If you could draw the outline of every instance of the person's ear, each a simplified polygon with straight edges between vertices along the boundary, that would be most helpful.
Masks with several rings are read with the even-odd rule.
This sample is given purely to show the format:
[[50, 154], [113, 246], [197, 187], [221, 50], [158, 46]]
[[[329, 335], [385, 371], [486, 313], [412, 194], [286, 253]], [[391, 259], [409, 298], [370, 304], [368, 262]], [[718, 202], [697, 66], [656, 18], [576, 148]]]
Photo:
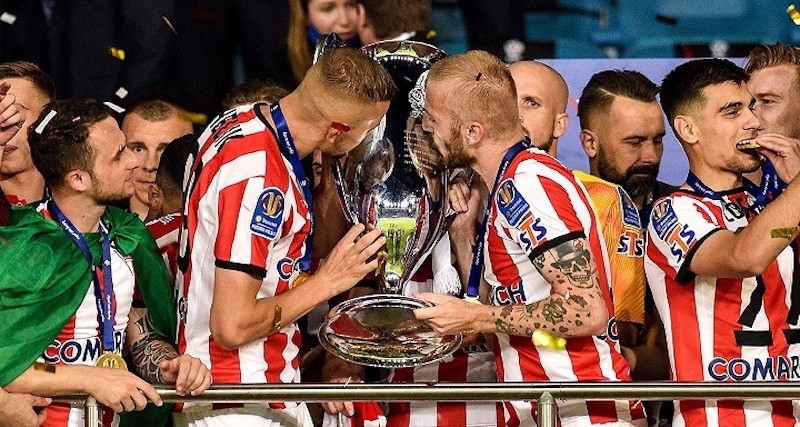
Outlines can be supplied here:
[[553, 137], [557, 139], [561, 137], [566, 131], [568, 127], [569, 123], [569, 115], [566, 113], [560, 113], [556, 116], [555, 120], [553, 133]]
[[164, 200], [164, 196], [163, 192], [157, 184], [150, 184], [147, 191], [148, 201], [148, 213], [145, 222], [149, 222], [162, 216]]
[[480, 122], [474, 121], [467, 124], [465, 128], [464, 137], [466, 140], [468, 145], [472, 146], [476, 144], [483, 139], [486, 135], [486, 129]]
[[587, 129], [582, 129], [580, 134], [580, 138], [581, 144], [587, 156], [591, 159], [595, 158], [598, 153], [599, 146], [597, 135], [594, 131]]
[[674, 118], [673, 122], [676, 135], [679, 139], [689, 144], [693, 144], [699, 141], [701, 132], [696, 122], [692, 117], [684, 115], [679, 115]]
[[64, 183], [69, 187], [74, 190], [78, 192], [82, 192], [86, 191], [90, 188], [91, 184], [91, 176], [86, 172], [82, 170], [76, 169], [70, 171], [65, 174], [64, 179]]

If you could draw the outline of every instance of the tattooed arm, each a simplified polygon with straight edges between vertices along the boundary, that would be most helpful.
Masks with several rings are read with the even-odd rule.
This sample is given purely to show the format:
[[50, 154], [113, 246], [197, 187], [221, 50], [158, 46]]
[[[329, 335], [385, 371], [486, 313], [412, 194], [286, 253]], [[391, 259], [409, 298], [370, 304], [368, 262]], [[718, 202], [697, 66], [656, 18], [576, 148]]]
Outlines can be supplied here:
[[560, 244], [535, 257], [534, 264], [543, 276], [553, 286], [553, 293], [547, 298], [528, 304], [518, 304], [501, 307], [472, 304], [453, 297], [424, 293], [417, 296], [436, 304], [432, 307], [414, 310], [417, 318], [425, 320], [433, 329], [442, 334], [451, 334], [465, 331], [502, 332], [512, 335], [531, 336], [535, 330], [545, 330], [562, 337], [590, 336], [604, 333], [608, 319], [608, 312], [598, 277], [596, 263], [589, 250], [587, 239], [580, 237]]
[[202, 393], [211, 383], [211, 376], [209, 370], [200, 360], [187, 355], [179, 355], [172, 344], [157, 333], [145, 309], [133, 308], [130, 313], [127, 331], [127, 341], [134, 367], [138, 374], [148, 382], [161, 383], [174, 383], [179, 394], [184, 394], [188, 392], [194, 395]]
[[521, 304], [507, 306], [493, 310], [491, 314], [496, 331], [516, 335], [531, 336], [535, 330], [545, 330], [562, 337], [572, 337], [596, 335], [604, 333], [608, 319], [608, 312], [600, 285], [596, 264], [585, 238], [576, 238], [560, 244], [544, 252], [532, 259], [537, 269], [553, 288], [553, 292], [548, 298], [525, 305]]

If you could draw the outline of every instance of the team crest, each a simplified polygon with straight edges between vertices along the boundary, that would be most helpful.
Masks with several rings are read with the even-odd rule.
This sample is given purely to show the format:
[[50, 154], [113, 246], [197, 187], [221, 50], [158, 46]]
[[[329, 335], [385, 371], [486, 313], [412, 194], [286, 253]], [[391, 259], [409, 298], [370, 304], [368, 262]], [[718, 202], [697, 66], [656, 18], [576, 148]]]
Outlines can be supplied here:
[[525, 217], [530, 215], [530, 206], [516, 188], [512, 179], [507, 179], [500, 184], [497, 191], [496, 200], [499, 212], [504, 216], [510, 225], [516, 227], [520, 225]]
[[283, 192], [273, 186], [264, 190], [259, 196], [251, 222], [250, 227], [252, 233], [270, 240], [274, 239], [278, 236], [283, 220], [283, 215], [285, 204], [285, 197]]
[[680, 223], [672, 205], [671, 199], [665, 199], [655, 205], [652, 211], [652, 224], [656, 234], [660, 239], [669, 245], [670, 253], [676, 257], [679, 261], [685, 257], [695, 240], [696, 234], [686, 225]]

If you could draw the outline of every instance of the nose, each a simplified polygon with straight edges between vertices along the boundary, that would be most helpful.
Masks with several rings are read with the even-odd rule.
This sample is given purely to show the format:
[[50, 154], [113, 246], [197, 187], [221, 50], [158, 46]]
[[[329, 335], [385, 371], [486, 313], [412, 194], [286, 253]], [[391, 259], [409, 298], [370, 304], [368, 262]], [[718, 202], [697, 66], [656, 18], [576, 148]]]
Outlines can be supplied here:
[[422, 128], [427, 132], [432, 133], [433, 131], [432, 124], [429, 118], [429, 117], [428, 113], [423, 113]]
[[145, 171], [152, 172], [157, 171], [160, 159], [160, 153], [156, 150], [149, 150], [146, 156], [143, 161], [142, 167]]
[[349, 28], [350, 20], [347, 8], [343, 7], [337, 8], [337, 17], [336, 21], [339, 26], [344, 29]]
[[644, 164], [654, 164], [659, 163], [660, 159], [660, 155], [659, 150], [655, 143], [651, 139], [642, 143], [640, 154], [640, 162]]
[[746, 121], [743, 125], [743, 129], [757, 131], [761, 128], [761, 122], [759, 117], [756, 112], [758, 111], [757, 107], [755, 110], [751, 111], [750, 109], [746, 109], [745, 113], [746, 117]]

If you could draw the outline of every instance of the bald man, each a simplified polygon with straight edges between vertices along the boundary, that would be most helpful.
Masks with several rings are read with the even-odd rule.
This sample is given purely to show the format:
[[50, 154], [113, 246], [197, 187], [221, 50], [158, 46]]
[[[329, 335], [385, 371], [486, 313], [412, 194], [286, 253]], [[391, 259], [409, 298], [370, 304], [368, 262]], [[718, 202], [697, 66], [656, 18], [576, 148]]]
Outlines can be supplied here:
[[[575, 175], [584, 184], [595, 207], [595, 212], [601, 221], [602, 232], [608, 248], [612, 266], [612, 282], [616, 317], [623, 325], [620, 329], [620, 343], [626, 347], [635, 347], [638, 329], [635, 325], [644, 324], [644, 305], [643, 233], [634, 204], [621, 187], [580, 171], [574, 171]], [[566, 110], [568, 95], [568, 87], [562, 76], [552, 67], [537, 61], [521, 61], [508, 66], [516, 86], [519, 114], [524, 128], [534, 145], [556, 158], [558, 138], [566, 132], [569, 120]], [[629, 356], [627, 349], [623, 354]]]
[[556, 158], [558, 138], [564, 134], [569, 123], [569, 119], [566, 109], [568, 94], [568, 87], [562, 76], [550, 66], [537, 61], [520, 61], [510, 65], [509, 69], [516, 84], [519, 112], [523, 127], [535, 146], [547, 152], [552, 156]]

